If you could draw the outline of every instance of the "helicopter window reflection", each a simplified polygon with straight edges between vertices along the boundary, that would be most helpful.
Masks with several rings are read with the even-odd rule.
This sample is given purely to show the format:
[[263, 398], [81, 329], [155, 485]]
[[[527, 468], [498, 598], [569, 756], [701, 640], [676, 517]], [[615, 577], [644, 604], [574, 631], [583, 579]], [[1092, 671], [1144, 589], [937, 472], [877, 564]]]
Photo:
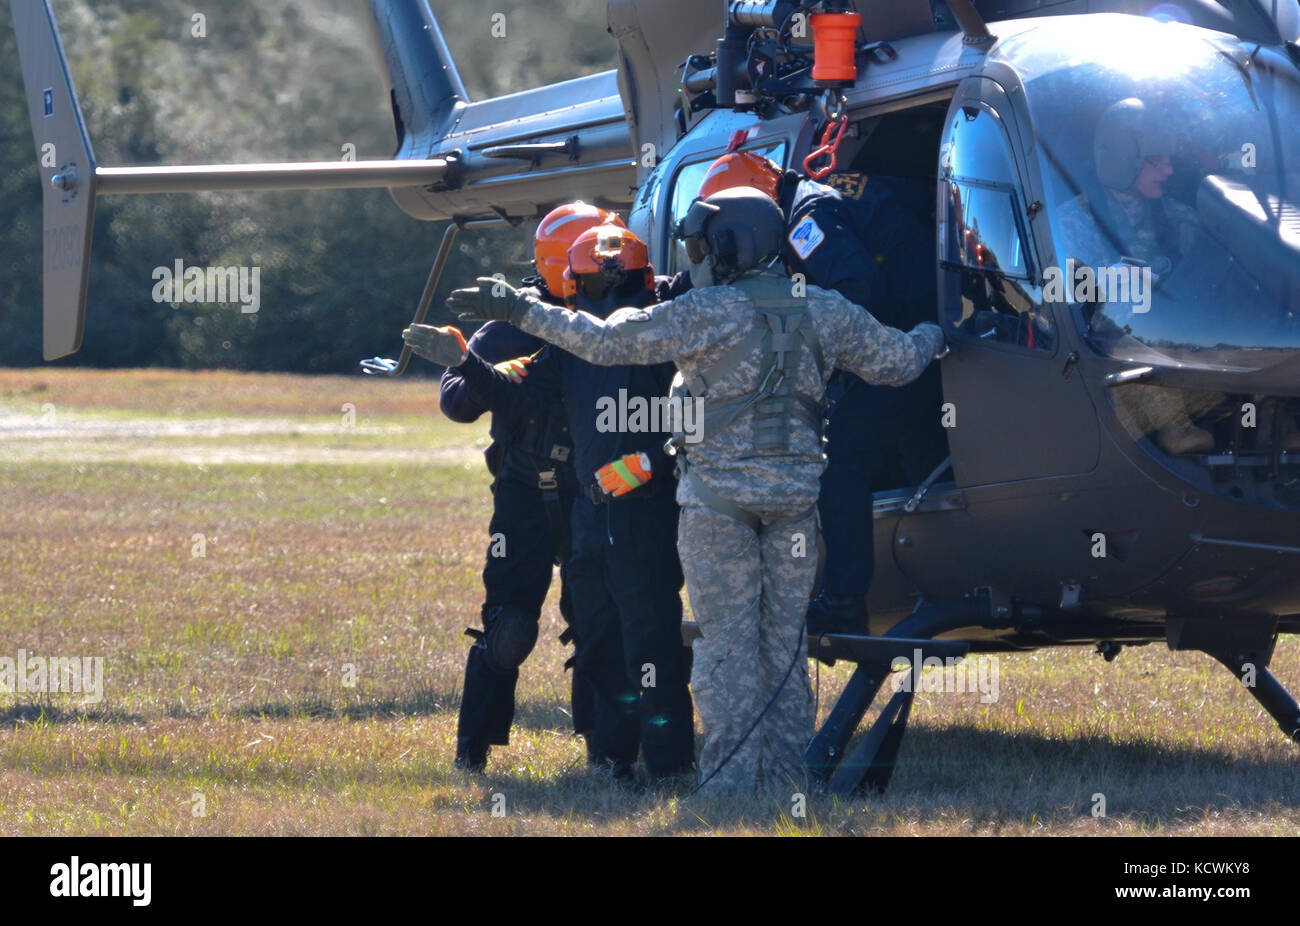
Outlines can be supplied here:
[[[717, 157], [713, 157], [687, 164], [680, 168], [675, 178], [671, 200], [671, 219], [667, 226], [669, 235], [697, 197], [699, 188], [710, 166]], [[667, 273], [671, 275], [686, 270], [689, 264], [683, 245], [674, 239], [670, 243]], [[746, 149], [767, 157], [784, 168], [786, 160], [786, 144], [782, 143]]]
[[996, 52], [1014, 65], [1023, 79], [1045, 180], [1045, 209], [1052, 228], [1057, 263], [1068, 284], [1107, 278], [1129, 283], [1129, 293], [1099, 286], [1065, 294], [1092, 348], [1128, 362], [1240, 373], [1273, 369], [1282, 378], [1300, 346], [1300, 236], [1295, 233], [1300, 207], [1300, 85], [1293, 63], [1275, 49], [1216, 36], [1182, 26], [1096, 17], [1064, 33], [1011, 39]]
[[1028, 278], [1027, 260], [1015, 213], [1015, 199], [1012, 191], [963, 181], [949, 181], [949, 207], [953, 214], [955, 234], [950, 242], [954, 247], [945, 254], [946, 261], [977, 270], [998, 270], [1005, 274]]
[[1055, 335], [1049, 314], [1039, 310], [1039, 299], [1028, 291], [1032, 270], [1019, 210], [1011, 150], [999, 120], [989, 109], [966, 105], [953, 116], [941, 148], [940, 215], [941, 264], [958, 275], [949, 286], [948, 319], [954, 329], [986, 340], [1045, 350], [1055, 349]]
[[940, 169], [943, 176], [978, 178], [989, 183], [1014, 185], [1015, 177], [1010, 147], [1000, 121], [990, 110], [974, 105], [967, 105], [954, 115], [940, 149]]

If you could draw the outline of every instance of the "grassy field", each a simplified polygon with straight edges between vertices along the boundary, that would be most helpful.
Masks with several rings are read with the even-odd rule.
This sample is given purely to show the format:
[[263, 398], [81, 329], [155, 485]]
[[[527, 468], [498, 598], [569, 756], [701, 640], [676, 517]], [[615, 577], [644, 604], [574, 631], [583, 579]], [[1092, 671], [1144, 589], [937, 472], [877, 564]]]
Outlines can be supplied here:
[[[844, 802], [810, 795], [804, 817], [784, 798], [753, 798], [727, 803], [625, 790], [586, 774], [582, 744], [569, 735], [559, 618], [551, 596], [539, 645], [524, 670], [513, 742], [493, 752], [487, 776], [471, 778], [451, 767], [467, 623], [475, 619], [489, 506], [481, 454], [487, 429], [452, 425], [437, 416], [435, 383], [229, 374], [0, 370], [0, 653], [105, 657], [103, 702], [84, 705], [71, 695], [0, 694], [0, 834], [984, 834], [1300, 834], [1299, 756], [1258, 706], [1206, 657], [1153, 646], [1127, 650], [1111, 665], [1088, 651], [1047, 651], [1001, 658], [999, 700], [984, 705], [977, 694], [919, 694], [901, 761], [887, 797]], [[1300, 644], [1287, 638], [1273, 665], [1285, 684], [1300, 689]], [[823, 713], [848, 676], [839, 666], [818, 673]], [[1106, 817], [1091, 814], [1097, 793], [1106, 795]]]

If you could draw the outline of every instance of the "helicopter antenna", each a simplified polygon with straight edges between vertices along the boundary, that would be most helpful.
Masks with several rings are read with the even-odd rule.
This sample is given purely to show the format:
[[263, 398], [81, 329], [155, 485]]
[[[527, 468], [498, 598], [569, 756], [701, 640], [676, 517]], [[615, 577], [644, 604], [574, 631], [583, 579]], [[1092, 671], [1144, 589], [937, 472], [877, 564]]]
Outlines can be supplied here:
[[964, 35], [964, 44], [975, 46], [986, 46], [991, 44], [995, 38], [978, 12], [969, 0], [947, 0], [947, 4]]

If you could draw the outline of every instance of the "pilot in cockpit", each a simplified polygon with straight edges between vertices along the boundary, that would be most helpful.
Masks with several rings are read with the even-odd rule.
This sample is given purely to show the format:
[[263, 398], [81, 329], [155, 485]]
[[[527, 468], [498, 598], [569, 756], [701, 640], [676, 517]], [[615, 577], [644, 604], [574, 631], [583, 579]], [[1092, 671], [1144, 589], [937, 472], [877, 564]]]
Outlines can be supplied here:
[[[1056, 220], [1061, 238], [1061, 259], [1069, 257], [1097, 271], [1121, 263], [1148, 268], [1154, 283], [1169, 272], [1192, 250], [1200, 225], [1195, 210], [1165, 194], [1164, 184], [1173, 174], [1174, 135], [1142, 100], [1130, 97], [1108, 106], [1099, 120], [1094, 135], [1095, 184], [1063, 205]], [[1216, 447], [1213, 435], [1192, 420], [1216, 406], [1224, 398], [1218, 393], [1202, 390], [1182, 390], [1135, 383], [1116, 392], [1117, 410], [1137, 429], [1151, 436], [1169, 454], [1208, 453]], [[1094, 327], [1107, 321], [1121, 325], [1122, 307], [1112, 305], [1109, 312], [1094, 318]]]
[[1174, 173], [1171, 156], [1175, 149], [1173, 133], [1159, 124], [1157, 115], [1137, 98], [1128, 98], [1111, 105], [1102, 115], [1094, 133], [1094, 161], [1097, 184], [1063, 205], [1058, 222], [1069, 255], [1093, 267], [1110, 266], [1123, 257], [1145, 263], [1157, 278], [1169, 272], [1194, 245], [1199, 223], [1194, 209], [1164, 194], [1164, 184]]

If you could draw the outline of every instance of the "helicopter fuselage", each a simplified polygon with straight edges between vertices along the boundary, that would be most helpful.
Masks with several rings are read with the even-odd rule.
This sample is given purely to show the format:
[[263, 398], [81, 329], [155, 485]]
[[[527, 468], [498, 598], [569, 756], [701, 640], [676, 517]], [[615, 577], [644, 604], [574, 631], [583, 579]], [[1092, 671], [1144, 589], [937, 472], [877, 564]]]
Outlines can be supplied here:
[[[938, 315], [953, 348], [941, 365], [951, 470], [922, 494], [909, 484], [875, 492], [876, 573], [869, 603], [872, 634], [884, 634], [924, 601], [952, 600], [982, 588], [1026, 616], [1012, 628], [961, 632], [980, 648], [1023, 648], [1043, 645], [1152, 642], [1167, 639], [1169, 618], [1258, 624], [1262, 633], [1300, 631], [1300, 504], [1290, 489], [1300, 477], [1300, 453], [1262, 440], [1242, 444], [1241, 428], [1221, 422], [1215, 447], [1196, 454], [1171, 453], [1126, 418], [1115, 394], [1140, 388], [1124, 378], [1137, 364], [1095, 349], [1078, 301], [1044, 298], [1045, 270], [1066, 266], [1046, 171], [1044, 127], [1038, 125], [1015, 59], [973, 48], [958, 35], [930, 34], [892, 42], [897, 59], [868, 65], [847, 95], [851, 124], [864, 128], [890, 124], [931, 133], [927, 165], [897, 165], [897, 157], [871, 155], [872, 139], [863, 146], [863, 161], [934, 182]], [[761, 121], [752, 113], [717, 109], [700, 118], [666, 155], [639, 190], [628, 224], [651, 245], [656, 266], [670, 273], [685, 267], [668, 233], [697, 188], [701, 170], [726, 150], [736, 131], [749, 133], [743, 145], [796, 168], [811, 148], [817, 117], [801, 112]], [[967, 183], [1005, 192], [1023, 253], [1002, 266], [965, 267], [945, 250], [944, 215], [948, 193]], [[1170, 363], [1148, 381], [1177, 392], [1183, 375], [1223, 393], [1222, 407], [1269, 406], [1293, 413], [1300, 377], [1256, 377], [1234, 369], [1188, 372], [1194, 364]], [[954, 173], [948, 147], [984, 141], [956, 134], [987, 116], [984, 132], [1000, 134], [1006, 162], [989, 167], [983, 180]], [[997, 24], [1000, 40], [1018, 34], [1022, 44], [1057, 42], [1097, 17], [1068, 17]], [[1134, 17], [1104, 17], [1116, 28], [1150, 29]], [[1019, 341], [998, 328], [1008, 316], [1023, 330]], [[993, 318], [986, 331], [973, 327], [982, 305]], [[1023, 337], [1025, 327], [1039, 328], [1038, 343]], [[1282, 294], [1288, 312], [1296, 308], [1292, 292]]]

